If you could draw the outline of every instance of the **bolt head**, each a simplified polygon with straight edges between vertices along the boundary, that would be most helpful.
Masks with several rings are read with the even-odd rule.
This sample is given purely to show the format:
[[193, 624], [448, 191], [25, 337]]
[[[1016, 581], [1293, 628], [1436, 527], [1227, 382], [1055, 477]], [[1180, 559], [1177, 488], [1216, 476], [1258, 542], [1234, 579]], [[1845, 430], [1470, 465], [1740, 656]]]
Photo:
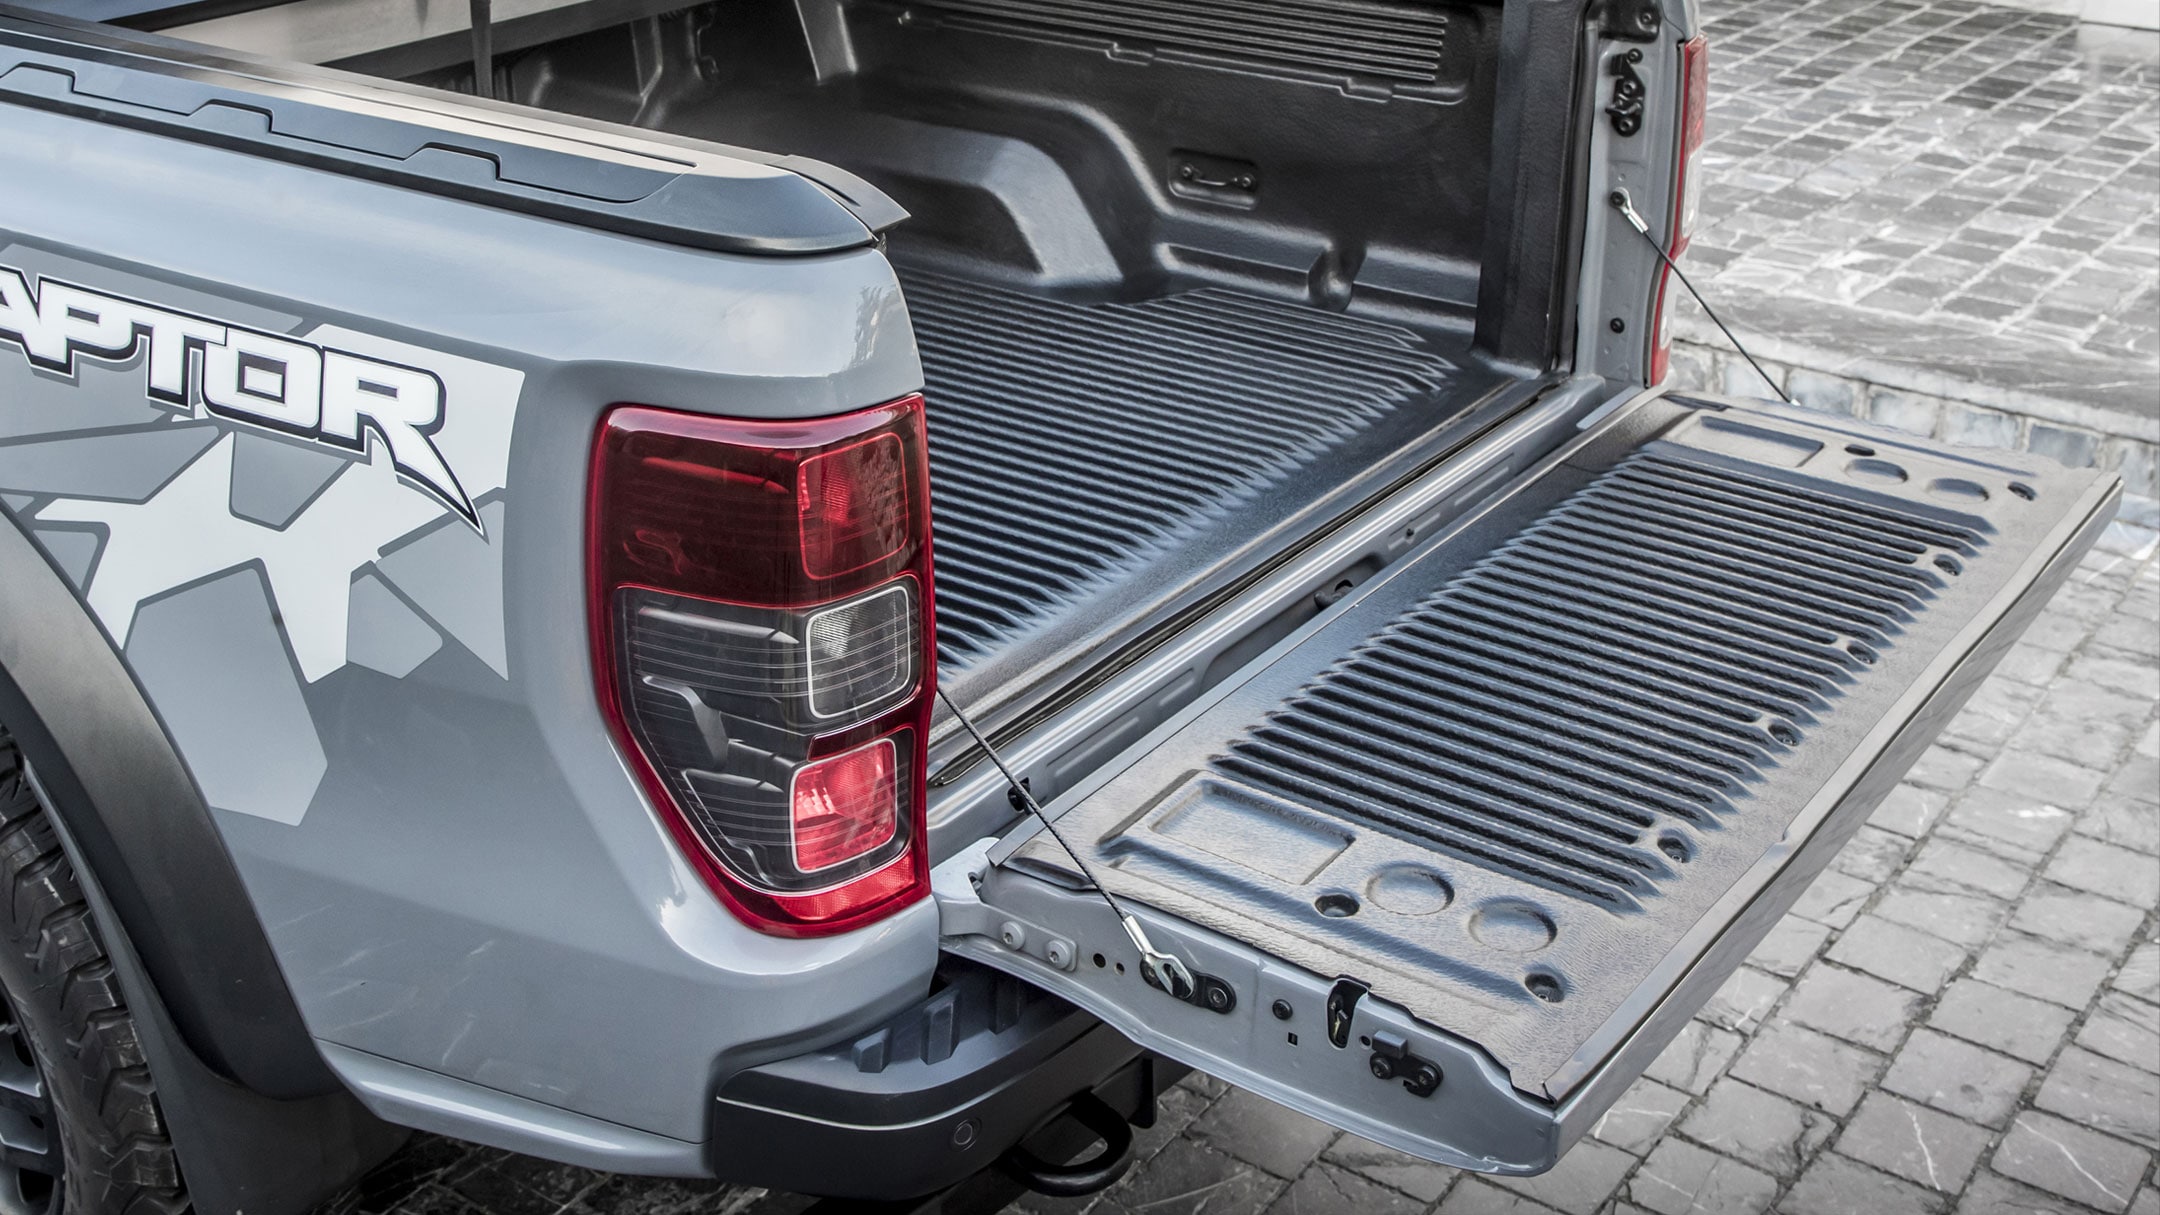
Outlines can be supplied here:
[[1292, 1006], [1284, 999], [1275, 999], [1271, 1006], [1271, 1013], [1277, 1020], [1284, 1021], [1291, 1019], [1293, 1012]]
[[1625, 323], [1623, 319], [1618, 317], [1613, 317], [1609, 322], [1609, 328], [1614, 333], [1621, 333], [1625, 331]]

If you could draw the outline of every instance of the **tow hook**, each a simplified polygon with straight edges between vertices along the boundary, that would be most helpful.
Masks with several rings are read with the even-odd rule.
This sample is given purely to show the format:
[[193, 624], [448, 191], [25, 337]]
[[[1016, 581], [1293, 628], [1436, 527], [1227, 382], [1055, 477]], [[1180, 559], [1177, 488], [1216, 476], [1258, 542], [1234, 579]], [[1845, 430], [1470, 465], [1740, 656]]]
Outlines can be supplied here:
[[1371, 1073], [1380, 1080], [1401, 1079], [1404, 1088], [1414, 1096], [1429, 1097], [1440, 1085], [1444, 1074], [1437, 1064], [1409, 1052], [1407, 1041], [1400, 1035], [1390, 1031], [1374, 1033], [1371, 1038], [1372, 1052], [1369, 1062]]

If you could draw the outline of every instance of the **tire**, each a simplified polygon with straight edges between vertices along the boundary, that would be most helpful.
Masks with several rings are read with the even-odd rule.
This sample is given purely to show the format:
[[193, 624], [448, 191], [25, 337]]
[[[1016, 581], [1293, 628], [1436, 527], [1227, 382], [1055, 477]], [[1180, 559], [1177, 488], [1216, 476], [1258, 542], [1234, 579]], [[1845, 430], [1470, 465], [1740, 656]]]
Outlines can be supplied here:
[[0, 905], [0, 1215], [179, 1215], [189, 1204], [135, 1023], [71, 864], [26, 777], [14, 741], [0, 728], [0, 892], [8, 896]]

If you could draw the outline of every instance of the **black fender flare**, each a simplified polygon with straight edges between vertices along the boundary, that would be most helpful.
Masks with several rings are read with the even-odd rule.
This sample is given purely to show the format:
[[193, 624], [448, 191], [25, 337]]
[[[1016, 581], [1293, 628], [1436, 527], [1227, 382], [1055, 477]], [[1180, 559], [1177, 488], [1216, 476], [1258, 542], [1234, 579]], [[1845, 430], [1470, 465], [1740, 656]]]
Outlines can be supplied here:
[[184, 1044], [213, 1072], [264, 1098], [293, 1100], [343, 1091], [307, 1031], [256, 911], [192, 776], [120, 654], [67, 581], [13, 517], [0, 510], [0, 719], [27, 758], [42, 791], [90, 870]]

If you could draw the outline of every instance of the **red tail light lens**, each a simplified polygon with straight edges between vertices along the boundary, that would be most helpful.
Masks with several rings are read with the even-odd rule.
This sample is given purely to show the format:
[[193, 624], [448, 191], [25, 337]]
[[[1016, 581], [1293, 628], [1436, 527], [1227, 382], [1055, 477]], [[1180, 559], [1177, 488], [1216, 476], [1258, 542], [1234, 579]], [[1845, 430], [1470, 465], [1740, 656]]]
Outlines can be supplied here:
[[802, 466], [797, 493], [805, 569], [812, 577], [827, 578], [849, 573], [885, 560], [907, 542], [909, 513], [901, 443], [895, 435], [885, 434], [807, 459]]
[[893, 739], [885, 738], [845, 754], [810, 763], [797, 770], [791, 795], [792, 839], [797, 868], [804, 872], [818, 872], [874, 852], [894, 838], [898, 825], [900, 767]]
[[[1707, 91], [1707, 41], [1699, 35], [1680, 45], [1681, 69], [1675, 176], [1667, 252], [1676, 260], [1686, 251], [1698, 212], [1697, 168], [1705, 138]], [[1670, 271], [1661, 267], [1654, 304], [1649, 383], [1660, 383], [1667, 377], [1670, 364], [1671, 342], [1669, 322], [1670, 292]]]
[[589, 508], [592, 639], [603, 710], [661, 816], [719, 897], [753, 928], [782, 935], [819, 935], [861, 926], [923, 896], [929, 879], [922, 821], [924, 752], [934, 676], [928, 481], [922, 400], [913, 396], [875, 409], [803, 422], [756, 422], [625, 406], [605, 417], [597, 444]]
[[1687, 247], [1698, 212], [1698, 199], [1695, 177], [1700, 153], [1705, 141], [1707, 93], [1707, 42], [1704, 36], [1698, 35], [1681, 45], [1681, 86], [1674, 208], [1675, 221], [1668, 252], [1677, 259]]

